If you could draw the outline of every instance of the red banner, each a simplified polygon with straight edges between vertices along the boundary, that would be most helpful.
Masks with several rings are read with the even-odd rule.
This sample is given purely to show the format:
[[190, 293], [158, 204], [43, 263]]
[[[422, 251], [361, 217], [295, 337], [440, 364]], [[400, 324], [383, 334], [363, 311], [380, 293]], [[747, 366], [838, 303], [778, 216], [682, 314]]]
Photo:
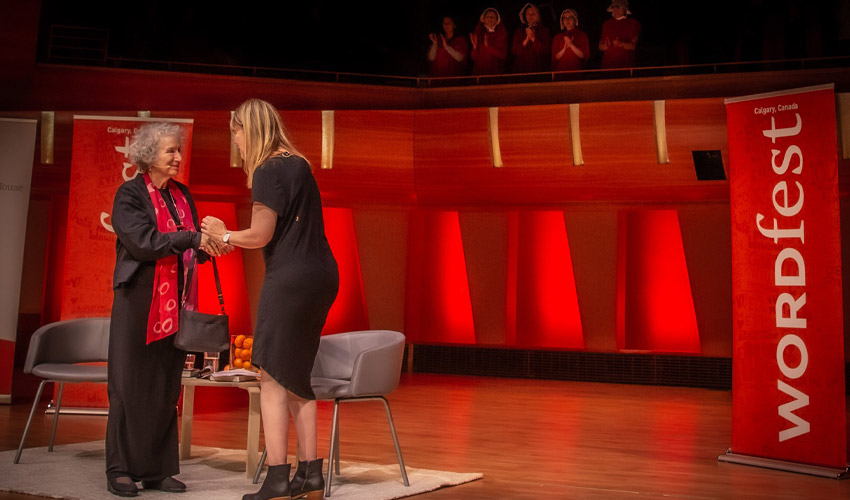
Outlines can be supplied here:
[[730, 198], [732, 222], [733, 318], [733, 416], [731, 453], [788, 462], [845, 469], [847, 462], [842, 293], [835, 104], [833, 85], [829, 85], [726, 100], [730, 165]]
[[61, 312], [61, 319], [110, 315], [112, 300], [112, 277], [115, 259], [115, 235], [110, 224], [113, 199], [119, 185], [136, 176], [137, 168], [128, 160], [128, 147], [134, 132], [146, 122], [176, 121], [183, 129], [184, 134], [181, 152], [184, 158], [176, 180], [186, 183], [189, 175], [193, 120], [95, 116], [74, 116], [74, 124], [66, 250]]
[[[112, 278], [115, 260], [115, 236], [110, 222], [113, 200], [119, 185], [136, 176], [137, 168], [128, 160], [128, 145], [135, 131], [146, 122], [166, 121], [179, 123], [184, 132], [181, 150], [183, 159], [177, 181], [188, 182], [193, 120], [134, 118], [99, 116], [74, 116], [74, 124], [65, 262], [61, 307], [61, 319], [110, 315], [112, 303]], [[63, 407], [107, 407], [108, 403], [105, 386], [101, 384], [70, 384], [64, 388]]]

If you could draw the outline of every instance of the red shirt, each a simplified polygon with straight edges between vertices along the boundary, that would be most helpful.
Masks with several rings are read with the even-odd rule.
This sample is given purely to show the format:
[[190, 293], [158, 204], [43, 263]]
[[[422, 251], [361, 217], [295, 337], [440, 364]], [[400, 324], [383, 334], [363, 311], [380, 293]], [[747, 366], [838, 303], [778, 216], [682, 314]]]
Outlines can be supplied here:
[[447, 41], [448, 45], [463, 56], [461, 61], [457, 61], [446, 49], [443, 45], [442, 40], [438, 40], [436, 55], [434, 61], [430, 61], [430, 76], [435, 77], [439, 77], [462, 76], [466, 74], [468, 58], [468, 44], [465, 37], [456, 35], [452, 39]]
[[[576, 28], [570, 31], [565, 30], [555, 36], [552, 45], [552, 51], [551, 66], [553, 71], [560, 71], [579, 70], [583, 68], [584, 63], [589, 57], [590, 53], [589, 40], [586, 33]], [[583, 58], [579, 58], [571, 48], [566, 48], [560, 59], [556, 58], [557, 54], [564, 48], [564, 41], [566, 37], [570, 37], [573, 43], [583, 54]]]
[[[507, 55], [507, 32], [503, 25], [497, 25], [494, 32], [489, 32], [481, 22], [475, 28], [474, 33], [477, 37], [477, 48], [473, 48], [471, 52], [471, 56], [474, 63], [472, 71], [472, 75], [486, 75], [503, 74], [505, 71], [505, 66]], [[485, 44], [485, 38], [488, 42]]]
[[551, 40], [549, 30], [546, 26], [537, 25], [533, 28], [535, 32], [535, 40], [522, 45], [526, 38], [526, 25], [517, 29], [514, 35], [512, 46], [512, 53], [514, 57], [512, 68], [513, 73], [526, 73], [543, 72], [549, 70], [549, 57], [551, 46]]
[[635, 51], [613, 46], [614, 39], [626, 43], [636, 43], [641, 30], [641, 26], [639, 22], [631, 18], [626, 18], [618, 20], [612, 18], [605, 21], [603, 25], [601, 39], [603, 41], [608, 41], [609, 47], [603, 54], [601, 65], [602, 69], [611, 68], [620, 68], [633, 67], [635, 64]]

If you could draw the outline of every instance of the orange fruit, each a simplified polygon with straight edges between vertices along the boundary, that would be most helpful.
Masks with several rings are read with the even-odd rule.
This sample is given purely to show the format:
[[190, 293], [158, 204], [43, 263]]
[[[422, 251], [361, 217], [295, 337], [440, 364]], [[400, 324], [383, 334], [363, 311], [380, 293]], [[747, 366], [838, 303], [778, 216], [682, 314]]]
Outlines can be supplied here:
[[243, 335], [237, 335], [234, 341], [234, 345], [237, 347], [243, 347], [244, 342], [247, 336]]
[[248, 337], [244, 339], [242, 346], [244, 348], [248, 348], [252, 347], [253, 343], [253, 337]]
[[242, 349], [241, 358], [241, 359], [246, 361], [250, 361], [252, 353], [252, 349]]
[[243, 360], [239, 358], [235, 358], [233, 361], [233, 364], [234, 368], [243, 368], [244, 366]]
[[245, 369], [250, 370], [254, 370], [254, 368], [250, 361], [245, 361], [242, 366]]
[[224, 370], [225, 371], [229, 370], [231, 369], [231, 365], [227, 364], [229, 365], [225, 365]]
[[241, 358], [242, 356], [243, 349], [241, 348], [235, 348], [234, 353], [234, 357], [237, 358]]

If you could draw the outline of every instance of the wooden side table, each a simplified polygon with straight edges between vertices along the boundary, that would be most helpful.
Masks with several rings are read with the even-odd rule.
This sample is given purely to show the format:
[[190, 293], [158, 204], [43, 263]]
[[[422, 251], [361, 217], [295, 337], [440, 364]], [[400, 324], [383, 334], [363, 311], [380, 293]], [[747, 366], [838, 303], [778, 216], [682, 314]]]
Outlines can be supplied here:
[[180, 460], [189, 458], [191, 454], [191, 441], [195, 387], [201, 386], [206, 387], [236, 387], [246, 390], [249, 395], [249, 410], [247, 432], [246, 459], [246, 474], [247, 478], [253, 478], [259, 462], [259, 435], [261, 418], [260, 405], [260, 394], [259, 381], [232, 382], [212, 381], [207, 379], [191, 378], [182, 378], [182, 384], [184, 388], [183, 395], [183, 404], [181, 421], [180, 450], [179, 456]]

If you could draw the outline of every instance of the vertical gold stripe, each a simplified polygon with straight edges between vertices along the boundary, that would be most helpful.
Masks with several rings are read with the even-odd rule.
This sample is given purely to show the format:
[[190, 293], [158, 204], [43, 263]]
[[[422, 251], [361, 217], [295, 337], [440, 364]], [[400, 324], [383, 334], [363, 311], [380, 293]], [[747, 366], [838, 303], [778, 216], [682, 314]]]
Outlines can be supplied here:
[[138, 117], [143, 118], [150, 118], [151, 116], [151, 112], [149, 111], [138, 111], [137, 114]]
[[842, 159], [850, 159], [850, 93], [838, 93], [839, 109], [839, 121], [842, 150]]
[[667, 145], [666, 124], [666, 101], [662, 100], [654, 101], [654, 114], [655, 130], [657, 153], [657, 160], [659, 164], [666, 164], [670, 163]]
[[321, 169], [333, 169], [333, 157], [335, 144], [334, 135], [335, 129], [334, 120], [335, 112], [332, 110], [322, 110], [322, 152]]
[[42, 111], [41, 116], [40, 143], [40, 158], [41, 164], [51, 165], [54, 164], [54, 139], [55, 113], [52, 111]]
[[228, 127], [230, 134], [231, 141], [230, 142], [230, 167], [237, 168], [241, 166], [241, 157], [237, 146], [234, 140], [234, 135], [232, 130], [230, 130], [229, 125], [232, 121], [235, 111], [230, 112], [231, 119], [228, 123]]
[[578, 103], [569, 105], [570, 133], [570, 137], [573, 160], [573, 165], [579, 166], [584, 165], [581, 142], [579, 112], [580, 106]]
[[491, 107], [489, 110], [488, 132], [490, 137], [491, 155], [492, 165], [495, 167], [503, 167], [504, 165], [502, 161], [499, 138], [498, 111], [498, 107]]

